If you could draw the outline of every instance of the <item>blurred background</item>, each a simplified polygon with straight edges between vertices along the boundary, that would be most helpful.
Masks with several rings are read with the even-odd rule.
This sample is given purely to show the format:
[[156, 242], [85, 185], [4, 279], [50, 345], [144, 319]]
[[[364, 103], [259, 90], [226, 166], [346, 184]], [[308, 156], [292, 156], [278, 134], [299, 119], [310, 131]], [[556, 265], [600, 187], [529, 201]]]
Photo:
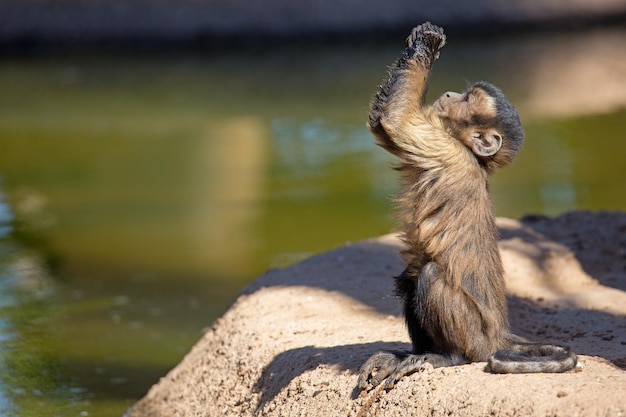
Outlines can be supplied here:
[[346, 243], [393, 231], [392, 199], [397, 187], [392, 158], [375, 145], [365, 126], [368, 104], [388, 65], [401, 53], [405, 36], [414, 25], [428, 19], [445, 27], [449, 38], [431, 82], [431, 99], [448, 90], [462, 90], [469, 82], [485, 79], [501, 87], [520, 111], [528, 138], [516, 163], [496, 174], [491, 184], [497, 215], [516, 218], [528, 214], [556, 215], [571, 210], [625, 210], [626, 201], [626, 2], [614, 0], [589, 1], [527, 0], [515, 2], [386, 0], [380, 3], [349, 0], [256, 1], [84, 1], [0, 0], [0, 414], [4, 416], [119, 416], [175, 365], [248, 282], [268, 269], [282, 267]]

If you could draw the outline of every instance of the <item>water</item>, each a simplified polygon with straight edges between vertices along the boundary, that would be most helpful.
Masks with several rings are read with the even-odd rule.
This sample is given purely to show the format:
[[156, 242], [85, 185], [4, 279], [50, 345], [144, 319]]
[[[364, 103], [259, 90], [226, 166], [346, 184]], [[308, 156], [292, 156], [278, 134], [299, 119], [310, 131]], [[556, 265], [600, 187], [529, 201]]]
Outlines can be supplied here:
[[[393, 228], [391, 197], [397, 187], [392, 158], [376, 147], [364, 126], [368, 100], [400, 48], [396, 41], [365, 41], [330, 45], [302, 42], [276, 46], [150, 54], [77, 54], [6, 58], [0, 62], [0, 383], [0, 407], [6, 416], [119, 416], [181, 359], [206, 328], [225, 310], [240, 288], [270, 267], [280, 267], [347, 242], [387, 233]], [[433, 95], [449, 89], [463, 89], [466, 80], [487, 79], [501, 86], [519, 108], [527, 131], [527, 142], [515, 165], [497, 174], [491, 186], [498, 215], [516, 217], [529, 213], [556, 214], [575, 209], [626, 209], [626, 124], [625, 65], [618, 50], [626, 44], [624, 31], [612, 29], [573, 34], [531, 35], [517, 38], [448, 40], [431, 85]]]

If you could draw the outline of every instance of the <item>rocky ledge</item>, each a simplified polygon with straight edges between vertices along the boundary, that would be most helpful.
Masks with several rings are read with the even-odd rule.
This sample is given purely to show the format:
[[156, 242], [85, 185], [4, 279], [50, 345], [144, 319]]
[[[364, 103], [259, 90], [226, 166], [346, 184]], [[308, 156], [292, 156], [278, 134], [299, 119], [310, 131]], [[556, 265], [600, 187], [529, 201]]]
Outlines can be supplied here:
[[128, 413], [129, 417], [218, 416], [450, 416], [555, 416], [588, 415], [617, 416], [626, 414], [626, 241], [626, 214], [573, 212], [554, 218], [531, 215], [521, 220], [497, 219], [501, 234], [500, 248], [505, 266], [511, 324], [515, 332], [532, 340], [569, 344], [579, 355], [581, 369], [563, 374], [492, 375], [484, 371], [485, 363], [426, 370], [403, 379], [390, 393], [379, 390], [359, 394], [355, 389], [358, 368], [370, 355], [381, 350], [408, 349], [410, 345], [390, 278], [403, 270], [403, 264], [396, 254], [402, 245], [397, 236], [390, 235], [341, 247], [285, 269], [270, 271], [245, 288], [232, 306], [205, 334], [176, 368], [158, 382]]

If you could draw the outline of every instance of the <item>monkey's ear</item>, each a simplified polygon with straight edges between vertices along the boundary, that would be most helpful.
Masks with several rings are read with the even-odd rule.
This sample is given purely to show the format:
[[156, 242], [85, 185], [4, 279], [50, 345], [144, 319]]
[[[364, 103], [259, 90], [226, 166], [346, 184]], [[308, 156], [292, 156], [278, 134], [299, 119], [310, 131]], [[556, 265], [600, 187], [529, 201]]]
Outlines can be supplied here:
[[493, 129], [481, 132], [476, 131], [471, 134], [471, 146], [474, 153], [480, 156], [484, 156], [485, 157], [494, 155], [500, 148], [502, 144], [502, 137], [497, 130]]

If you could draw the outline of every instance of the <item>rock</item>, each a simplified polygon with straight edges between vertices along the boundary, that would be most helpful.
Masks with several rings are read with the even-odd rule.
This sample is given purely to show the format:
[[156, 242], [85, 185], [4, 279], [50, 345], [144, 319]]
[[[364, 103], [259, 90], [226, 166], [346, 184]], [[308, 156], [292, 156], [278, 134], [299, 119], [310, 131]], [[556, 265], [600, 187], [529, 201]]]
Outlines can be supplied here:
[[426, 370], [403, 379], [390, 393], [378, 390], [360, 394], [355, 389], [358, 368], [368, 357], [379, 350], [408, 350], [410, 346], [397, 299], [393, 296], [392, 277], [402, 272], [403, 264], [397, 255], [401, 243], [396, 236], [390, 235], [350, 245], [316, 256], [286, 269], [269, 271], [246, 288], [227, 312], [207, 332], [178, 366], [156, 384], [129, 412], [128, 417], [191, 416], [402, 416], [444, 415], [473, 416], [598, 415], [617, 416], [626, 413], [626, 237], [626, 213], [573, 213], [552, 219], [535, 216], [521, 220], [497, 219], [502, 235], [501, 245], [508, 287], [511, 324], [515, 332], [532, 340], [569, 344], [579, 355], [581, 368], [565, 374], [494, 375], [484, 372], [485, 363]]

